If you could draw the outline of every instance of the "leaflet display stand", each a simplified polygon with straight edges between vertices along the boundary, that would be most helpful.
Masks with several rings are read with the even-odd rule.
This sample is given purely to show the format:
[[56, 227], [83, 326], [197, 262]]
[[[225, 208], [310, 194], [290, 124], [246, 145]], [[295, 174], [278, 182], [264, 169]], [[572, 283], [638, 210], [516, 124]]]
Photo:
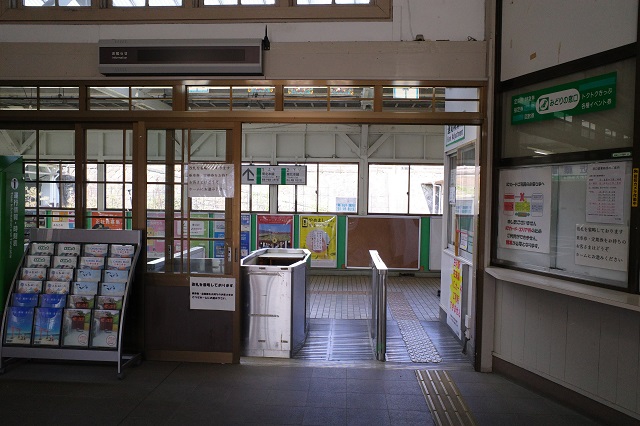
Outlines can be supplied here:
[[123, 378], [123, 366], [141, 363], [141, 354], [123, 354], [122, 345], [125, 315], [141, 244], [141, 231], [120, 230], [42, 229], [30, 229], [30, 241], [10, 288], [2, 321], [0, 348], [0, 374], [4, 373], [7, 362], [11, 359], [39, 359], [110, 362], [117, 363], [117, 375], [119, 379]]

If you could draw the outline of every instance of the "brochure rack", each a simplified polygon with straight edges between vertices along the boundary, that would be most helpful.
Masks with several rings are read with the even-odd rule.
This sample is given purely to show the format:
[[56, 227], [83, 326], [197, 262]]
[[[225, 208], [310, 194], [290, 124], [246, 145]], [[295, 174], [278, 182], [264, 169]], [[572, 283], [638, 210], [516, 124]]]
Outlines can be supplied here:
[[[5, 372], [6, 364], [9, 359], [39, 359], [116, 362], [118, 379], [123, 379], [123, 366], [141, 363], [141, 354], [122, 354], [122, 336], [126, 311], [136, 264], [140, 253], [142, 231], [120, 230], [43, 229], [31, 229], [29, 242], [20, 265], [13, 278], [2, 320], [0, 348], [0, 375]], [[42, 254], [53, 247], [57, 250], [80, 251], [71, 253], [53, 252]], [[63, 298], [55, 308], [44, 307], [59, 298]], [[28, 302], [29, 297], [38, 302]], [[36, 313], [29, 318], [30, 311]]]

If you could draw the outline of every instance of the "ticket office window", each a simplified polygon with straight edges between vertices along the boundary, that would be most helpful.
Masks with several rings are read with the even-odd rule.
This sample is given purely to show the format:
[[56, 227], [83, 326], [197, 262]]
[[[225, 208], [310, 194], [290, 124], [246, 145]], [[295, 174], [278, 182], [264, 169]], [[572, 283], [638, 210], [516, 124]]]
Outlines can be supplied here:
[[448, 194], [449, 205], [447, 219], [447, 239], [448, 247], [458, 255], [466, 258], [471, 262], [474, 251], [477, 179], [477, 169], [476, 164], [475, 145], [472, 144], [461, 148], [448, 156], [449, 167]]
[[497, 196], [494, 200], [494, 237], [492, 263], [561, 277], [599, 286], [630, 289], [628, 272], [634, 259], [629, 258], [630, 240], [634, 237], [631, 224], [632, 159], [636, 70], [635, 59], [624, 59], [618, 61], [507, 90], [502, 95], [502, 137], [498, 148], [500, 158], [493, 175], [497, 178]]

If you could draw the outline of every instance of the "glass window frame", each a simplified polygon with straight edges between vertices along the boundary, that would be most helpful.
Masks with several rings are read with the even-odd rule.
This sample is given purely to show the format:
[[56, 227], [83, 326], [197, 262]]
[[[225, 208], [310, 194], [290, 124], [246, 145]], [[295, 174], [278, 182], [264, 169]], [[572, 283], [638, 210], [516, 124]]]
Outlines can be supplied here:
[[[193, 22], [229, 22], [266, 21], [285, 22], [310, 20], [341, 21], [366, 20], [373, 21], [392, 21], [393, 0], [371, 0], [371, 4], [338, 4], [316, 5], [299, 5], [288, 0], [276, 0], [273, 5], [204, 5], [204, 1], [198, 0], [192, 2], [183, 0], [181, 6], [148, 6], [124, 8], [112, 5], [110, 0], [92, 0], [91, 6], [74, 8], [74, 14], [69, 13], [70, 6], [50, 6], [44, 7], [24, 6], [23, 0], [10, 0], [0, 5], [0, 21], [49, 23], [54, 24], [86, 21], [115, 22], [131, 22], [152, 21], [158, 23], [173, 23], [177, 20]], [[111, 13], [112, 9], [127, 9], [127, 14]], [[151, 8], [154, 12], [152, 20], [148, 13]]]
[[[500, 187], [499, 177], [501, 170], [518, 169], [533, 166], [559, 166], [577, 164], [587, 165], [602, 162], [615, 162], [621, 160], [631, 160], [632, 170], [638, 170], [640, 157], [640, 145], [637, 134], [631, 134], [631, 146], [557, 153], [533, 153], [529, 156], [503, 156], [503, 147], [506, 142], [505, 131], [501, 130], [495, 137], [493, 169], [492, 167], [493, 182], [492, 211], [501, 212]], [[506, 99], [514, 89], [523, 93], [528, 92], [528, 88], [536, 85], [551, 88], [555, 86], [558, 79], [569, 78], [573, 75], [608, 66], [615, 70], [615, 63], [627, 60], [636, 60], [634, 79], [634, 83], [638, 81], [639, 67], [637, 61], [635, 43], [590, 56], [571, 62], [502, 82], [498, 87], [496, 102], [496, 129], [501, 129], [511, 124], [505, 119], [512, 105]], [[491, 222], [492, 236], [490, 265], [508, 268], [545, 276], [573, 281], [577, 283], [633, 293], [638, 293], [639, 278], [638, 274], [639, 260], [632, 254], [637, 252], [640, 235], [636, 229], [640, 216], [635, 208], [630, 208], [630, 212], [623, 212], [629, 219], [627, 280], [622, 284], [618, 283], [605, 282], [601, 279], [584, 273], [565, 273], [548, 268], [536, 268], [518, 263], [508, 262], [498, 257], [498, 249], [499, 213], [493, 213]], [[630, 112], [634, 130], [639, 128], [640, 118], [638, 88], [634, 87], [631, 91], [635, 95], [631, 102], [634, 107]], [[574, 115], [575, 119], [582, 123], [582, 116]], [[592, 131], [591, 125], [585, 131]], [[552, 234], [557, 231], [550, 229]], [[625, 193], [624, 197], [631, 196]]]

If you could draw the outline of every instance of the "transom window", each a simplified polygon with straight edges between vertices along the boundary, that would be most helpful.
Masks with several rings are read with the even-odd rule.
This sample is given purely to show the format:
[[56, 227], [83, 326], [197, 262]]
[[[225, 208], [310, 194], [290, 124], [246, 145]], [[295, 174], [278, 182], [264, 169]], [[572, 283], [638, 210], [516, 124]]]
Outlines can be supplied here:
[[[142, 21], [167, 22], [183, 21], [230, 21], [243, 22], [259, 20], [265, 20], [285, 22], [310, 20], [339, 21], [365, 20], [376, 21], [392, 19], [392, 0], [192, 0], [28, 0], [9, 0], [0, 15], [0, 21], [50, 22], [101, 21], [137, 22]], [[113, 9], [130, 8], [130, 14], [113, 13]], [[155, 8], [153, 17], [141, 11], [147, 8]], [[73, 13], [68, 13], [68, 9], [73, 9]]]

